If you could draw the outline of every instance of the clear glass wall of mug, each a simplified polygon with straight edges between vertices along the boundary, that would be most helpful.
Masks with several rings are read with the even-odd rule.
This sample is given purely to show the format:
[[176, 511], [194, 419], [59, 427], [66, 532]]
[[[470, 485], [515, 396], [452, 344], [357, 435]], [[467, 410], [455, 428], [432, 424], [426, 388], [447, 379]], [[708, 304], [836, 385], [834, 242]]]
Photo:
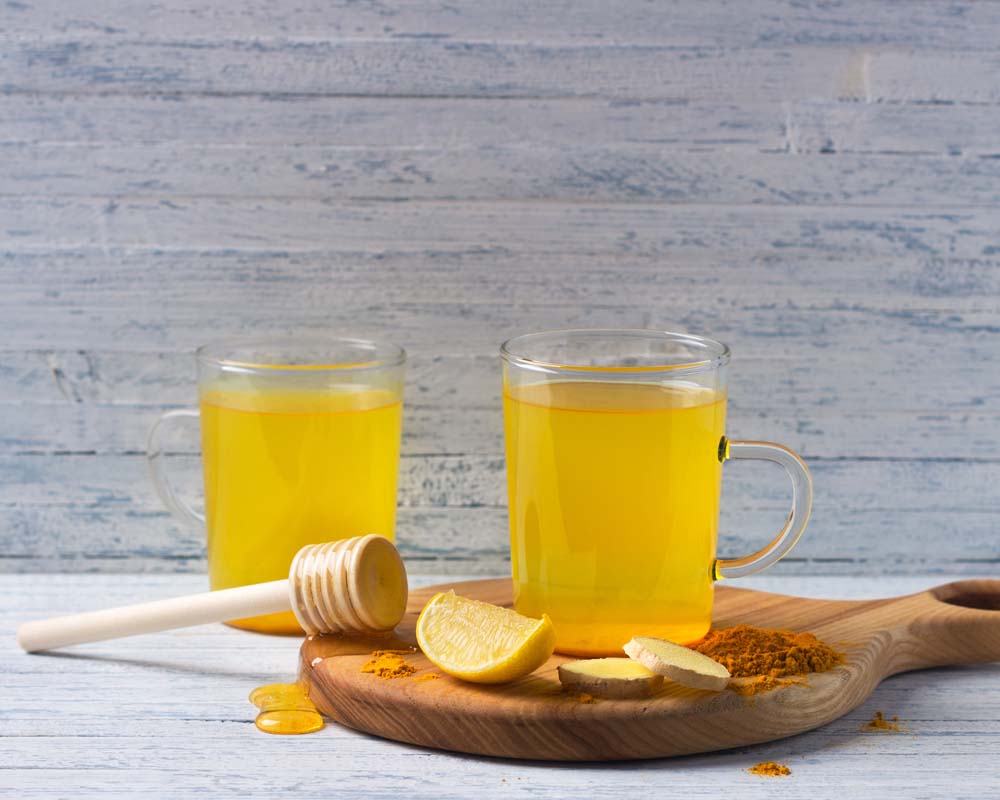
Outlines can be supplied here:
[[[502, 348], [505, 437], [515, 609], [531, 617], [549, 613], [556, 628], [558, 651], [580, 655], [615, 655], [632, 636], [649, 635], [684, 643], [701, 638], [710, 627], [714, 581], [747, 575], [771, 565], [789, 551], [803, 531], [810, 512], [812, 495], [810, 475], [801, 459], [785, 447], [771, 443], [728, 441], [725, 432], [729, 348], [718, 342], [693, 335], [645, 330], [572, 330], [529, 334], [507, 341]], [[793, 483], [792, 509], [787, 524], [772, 543], [755, 554], [741, 559], [716, 559], [722, 464], [728, 458], [763, 459], [783, 464]]]
[[[286, 578], [293, 556], [303, 545], [373, 533], [394, 539], [405, 354], [397, 345], [357, 339], [294, 338], [223, 341], [197, 350], [199, 409], [167, 411], [152, 428], [147, 447], [154, 484], [164, 503], [176, 516], [193, 526], [206, 529], [209, 576], [212, 590]], [[166, 419], [200, 416], [206, 517], [201, 516], [178, 498], [165, 476], [159, 428]], [[238, 627], [269, 633], [302, 633], [291, 612], [231, 622]]]

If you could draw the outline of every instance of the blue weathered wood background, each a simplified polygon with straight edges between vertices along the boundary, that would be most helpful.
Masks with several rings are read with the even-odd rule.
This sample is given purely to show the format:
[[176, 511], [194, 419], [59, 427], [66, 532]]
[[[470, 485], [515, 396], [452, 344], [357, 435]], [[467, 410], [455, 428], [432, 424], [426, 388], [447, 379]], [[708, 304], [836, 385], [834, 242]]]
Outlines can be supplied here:
[[[395, 339], [411, 352], [400, 499], [399, 542], [414, 569], [493, 572], [506, 569], [506, 528], [496, 346], [507, 336], [532, 329], [573, 326], [652, 326], [714, 334], [734, 347], [730, 435], [783, 441], [807, 456], [817, 485], [814, 519], [798, 549], [778, 569], [803, 572], [983, 572], [1000, 562], [1000, 6], [993, 2], [871, 2], [565, 0], [488, 3], [187, 0], [155, 4], [19, 0], [0, 7], [0, 409], [0, 570], [202, 570], [202, 534], [176, 526], [151, 492], [142, 455], [146, 426], [163, 409], [194, 401], [193, 347], [219, 335], [310, 330], [360, 333]], [[758, 547], [784, 521], [788, 487], [770, 467], [728, 465], [720, 550], [737, 555]], [[183, 486], [198, 489], [196, 442], [190, 430], [173, 464]]]

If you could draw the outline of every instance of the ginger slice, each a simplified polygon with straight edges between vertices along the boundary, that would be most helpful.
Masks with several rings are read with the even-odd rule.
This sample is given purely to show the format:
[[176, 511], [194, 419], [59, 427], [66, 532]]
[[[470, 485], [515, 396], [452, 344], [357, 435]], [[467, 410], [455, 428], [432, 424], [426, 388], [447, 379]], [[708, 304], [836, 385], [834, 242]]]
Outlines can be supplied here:
[[648, 696], [662, 684], [663, 678], [630, 658], [599, 658], [574, 661], [558, 666], [558, 674], [561, 683], [574, 689], [598, 697], [617, 699]]
[[712, 659], [698, 652], [665, 640], [648, 637], [635, 637], [622, 647], [630, 658], [657, 674], [688, 687], [713, 691], [722, 691], [729, 683], [731, 675], [725, 667]]

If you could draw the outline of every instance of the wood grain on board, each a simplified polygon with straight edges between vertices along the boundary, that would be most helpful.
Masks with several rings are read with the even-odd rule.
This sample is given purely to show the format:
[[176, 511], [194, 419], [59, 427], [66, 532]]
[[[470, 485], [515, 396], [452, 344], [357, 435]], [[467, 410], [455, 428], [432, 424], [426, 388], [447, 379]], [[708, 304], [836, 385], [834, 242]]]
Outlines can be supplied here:
[[[202, 537], [173, 524], [149, 489], [141, 456], [146, 427], [158, 412], [194, 399], [191, 350], [208, 339], [249, 332], [330, 331], [394, 338], [411, 351], [400, 512], [400, 544], [419, 568], [490, 572], [505, 569], [505, 526], [496, 351], [501, 340], [525, 330], [572, 326], [654, 326], [716, 335], [734, 347], [729, 434], [781, 441], [802, 451], [817, 477], [817, 514], [787, 570], [973, 571], [996, 563], [994, 474], [1000, 458], [1000, 245], [997, 56], [1000, 4], [977, 2], [895, 4], [873, 0], [836, 4], [772, 0], [737, 9], [725, 2], [504, 4], [348, 3], [179, 2], [136, 9], [119, 0], [98, 0], [84, 9], [44, 0], [0, 9], [0, 458], [9, 489], [0, 492], [0, 570], [202, 569]], [[751, 549], [779, 523], [786, 488], [765, 470], [733, 470], [727, 476], [722, 542], [736, 551]], [[179, 479], [197, 493], [197, 466], [179, 457]], [[180, 454], [197, 449], [189, 429], [175, 437]]]
[[[826, 672], [807, 675], [804, 685], [790, 685], [746, 698], [729, 689], [719, 692], [685, 688], [668, 680], [652, 697], [622, 700], [601, 699], [586, 703], [563, 691], [557, 675], [557, 665], [574, 659], [556, 654], [529, 676], [496, 687], [471, 684], [445, 676], [419, 652], [405, 657], [418, 671], [410, 676], [389, 680], [360, 670], [374, 649], [387, 645], [337, 637], [310, 637], [301, 645], [300, 676], [310, 686], [310, 697], [324, 714], [353, 729], [425, 747], [509, 758], [585, 761], [654, 758], [713, 751], [774, 740], [816, 728], [845, 714], [862, 703], [885, 677], [915, 669], [1000, 660], [1000, 581], [972, 580], [948, 584], [908, 597], [871, 601], [810, 600], [722, 586], [717, 589], [712, 627], [724, 628], [739, 624], [810, 632], [845, 653], [845, 663]], [[428, 587], [411, 593], [406, 616], [397, 629], [398, 646], [414, 645], [416, 618], [432, 594], [452, 588], [461, 595], [500, 605], [512, 605], [509, 578]], [[438, 679], [420, 680], [427, 674], [438, 674]]]

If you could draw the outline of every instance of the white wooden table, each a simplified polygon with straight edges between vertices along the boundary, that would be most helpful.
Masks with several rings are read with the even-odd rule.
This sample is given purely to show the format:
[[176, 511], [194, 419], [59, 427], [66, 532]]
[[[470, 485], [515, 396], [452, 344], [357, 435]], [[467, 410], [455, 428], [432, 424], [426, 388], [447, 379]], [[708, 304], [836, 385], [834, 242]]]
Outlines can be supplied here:
[[[258, 684], [294, 679], [298, 639], [258, 636], [215, 625], [76, 648], [59, 655], [27, 656], [15, 648], [15, 626], [26, 619], [202, 590], [206, 579], [200, 575], [8, 575], [0, 577], [0, 797], [210, 796], [443, 798], [460, 797], [625, 797], [630, 792], [655, 792], [674, 797], [710, 796], [844, 798], [891, 795], [902, 798], [990, 798], [1000, 794], [1000, 664], [912, 673], [890, 679], [857, 711], [814, 732], [769, 744], [702, 756], [648, 762], [572, 765], [516, 762], [428, 751], [359, 734], [332, 724], [318, 734], [296, 737], [269, 736], [256, 731], [247, 693]], [[948, 581], [948, 576], [901, 577], [761, 577], [740, 584], [800, 595], [857, 598], [902, 594]], [[864, 733], [858, 729], [878, 710], [901, 717], [905, 734]], [[774, 759], [789, 764], [792, 776], [763, 779], [745, 771], [755, 762]], [[415, 586], [438, 581], [427, 577], [412, 580]]]

